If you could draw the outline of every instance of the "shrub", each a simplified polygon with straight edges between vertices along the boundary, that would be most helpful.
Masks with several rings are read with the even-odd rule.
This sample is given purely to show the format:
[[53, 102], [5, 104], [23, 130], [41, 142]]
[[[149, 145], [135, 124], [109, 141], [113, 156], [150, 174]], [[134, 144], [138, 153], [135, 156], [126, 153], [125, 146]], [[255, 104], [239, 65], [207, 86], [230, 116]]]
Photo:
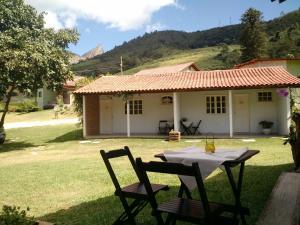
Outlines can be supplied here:
[[27, 100], [17, 104], [17, 109], [16, 107], [15, 112], [34, 112], [39, 110], [39, 108], [34, 101], [30, 100]]
[[28, 208], [25, 210], [21, 210], [20, 207], [4, 205], [0, 214], [0, 225], [35, 225], [36, 223], [33, 217], [27, 217], [26, 215], [29, 210], [29, 208]]
[[[31, 112], [38, 111], [39, 109], [39, 108], [33, 100], [26, 100], [22, 102], [12, 102], [10, 103], [8, 111], [11, 112]], [[0, 103], [0, 112], [3, 112], [4, 107], [4, 103]]]

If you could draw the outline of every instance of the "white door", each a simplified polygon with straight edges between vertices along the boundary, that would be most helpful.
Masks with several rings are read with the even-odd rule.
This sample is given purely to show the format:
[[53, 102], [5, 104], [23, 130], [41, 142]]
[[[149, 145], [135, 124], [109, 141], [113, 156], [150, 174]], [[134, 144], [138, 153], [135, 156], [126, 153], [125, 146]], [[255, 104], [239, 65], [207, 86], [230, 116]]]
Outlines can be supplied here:
[[101, 99], [100, 102], [100, 134], [112, 134], [112, 100], [110, 99]]
[[234, 98], [234, 113], [233, 117], [234, 123], [234, 132], [239, 133], [246, 133], [250, 132], [250, 122], [249, 103], [249, 98], [247, 94], [242, 94], [244, 95], [235, 95]]

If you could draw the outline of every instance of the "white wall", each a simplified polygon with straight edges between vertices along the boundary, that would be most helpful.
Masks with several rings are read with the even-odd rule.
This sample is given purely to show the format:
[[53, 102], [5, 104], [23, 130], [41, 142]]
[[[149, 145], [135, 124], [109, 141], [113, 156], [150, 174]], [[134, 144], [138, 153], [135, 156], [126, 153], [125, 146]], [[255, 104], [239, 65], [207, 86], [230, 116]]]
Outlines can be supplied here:
[[[212, 132], [218, 134], [229, 134], [229, 112], [228, 91], [204, 91], [202, 92], [183, 92], [179, 93], [181, 118], [185, 117], [190, 121], [197, 123], [201, 118], [202, 122], [200, 128], [201, 133], [205, 133]], [[233, 100], [233, 104], [235, 95], [240, 94], [248, 94], [249, 98], [249, 113], [250, 133], [261, 133], [260, 121], [265, 120], [275, 122], [271, 132], [282, 134], [286, 132], [286, 120], [287, 110], [283, 110], [284, 105], [285, 100], [278, 96], [275, 89], [263, 89], [263, 91], [272, 91], [273, 102], [258, 102], [257, 94], [262, 89], [254, 89], [252, 90], [232, 90]], [[159, 120], [173, 120], [173, 104], [165, 105], [161, 104], [161, 97], [167, 95], [172, 96], [172, 93], [165, 94], [159, 93], [161, 94], [146, 94], [136, 95], [132, 98], [143, 100], [143, 115], [130, 115], [131, 121], [131, 133], [148, 134], [156, 134], [158, 131], [158, 126]], [[126, 134], [126, 116], [124, 111], [125, 107], [122, 98], [118, 97], [112, 97], [113, 125], [113, 134]], [[226, 97], [226, 114], [206, 114], [206, 95], [222, 95]]]
[[[133, 99], [143, 99], [143, 115], [130, 115], [131, 123], [131, 133], [143, 133], [145, 134], [150, 133], [154, 134], [158, 133], [158, 126], [159, 120], [173, 120], [173, 104], [165, 105], [161, 104], [161, 98], [165, 94], [144, 94], [138, 95], [133, 96]], [[113, 97], [113, 133], [117, 134], [120, 133], [126, 133], [126, 123], [125, 106], [122, 98], [117, 97]], [[168, 94], [172, 96], [172, 93]]]

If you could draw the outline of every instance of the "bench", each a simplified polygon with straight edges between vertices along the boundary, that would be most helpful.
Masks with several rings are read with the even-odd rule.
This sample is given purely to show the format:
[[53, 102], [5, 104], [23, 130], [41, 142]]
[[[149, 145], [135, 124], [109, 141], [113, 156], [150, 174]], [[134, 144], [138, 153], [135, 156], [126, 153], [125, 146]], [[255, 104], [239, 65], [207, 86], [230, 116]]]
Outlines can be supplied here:
[[288, 172], [286, 173], [282, 173], [276, 183], [269, 198], [265, 207], [256, 225], [300, 225], [300, 173], [294, 173]]

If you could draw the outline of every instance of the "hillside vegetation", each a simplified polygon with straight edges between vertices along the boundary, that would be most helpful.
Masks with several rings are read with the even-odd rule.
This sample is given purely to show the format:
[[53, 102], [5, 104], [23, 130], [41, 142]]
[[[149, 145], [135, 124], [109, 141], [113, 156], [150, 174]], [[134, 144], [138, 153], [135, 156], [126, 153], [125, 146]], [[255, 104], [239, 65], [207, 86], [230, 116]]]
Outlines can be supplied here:
[[[73, 69], [76, 73], [86, 75], [94, 75], [102, 73], [118, 73], [120, 70], [119, 65], [121, 56], [123, 57], [124, 71], [138, 66], [147, 67], [147, 63], [157, 60], [160, 61], [166, 57], [171, 57], [188, 51], [195, 52], [193, 50], [206, 47], [216, 46], [222, 44], [227, 44], [229, 45], [238, 44], [241, 30], [241, 25], [234, 25], [215, 28], [203, 31], [192, 32], [174, 31], [156, 31], [152, 33], [147, 33], [128, 42], [125, 42], [121, 45], [116, 47], [110, 51], [86, 61], [73, 65]], [[280, 32], [284, 31], [290, 27], [297, 26], [300, 22], [300, 9], [272, 20], [265, 23], [267, 35], [271, 38]], [[208, 66], [208, 68], [214, 68], [222, 69], [222, 65], [219, 66]]]
[[[178, 51], [172, 55], [163, 57], [133, 68], [128, 70], [124, 71], [124, 74], [133, 74], [141, 70], [145, 69], [172, 65], [190, 62], [194, 62], [200, 69], [207, 70], [221, 69], [225, 69], [226, 67], [225, 63], [221, 60], [217, 59], [217, 57], [221, 51], [221, 47], [215, 46], [217, 47], [209, 47], [196, 49], [184, 50]], [[232, 50], [240, 48], [238, 45], [232, 45], [228, 47]]]

